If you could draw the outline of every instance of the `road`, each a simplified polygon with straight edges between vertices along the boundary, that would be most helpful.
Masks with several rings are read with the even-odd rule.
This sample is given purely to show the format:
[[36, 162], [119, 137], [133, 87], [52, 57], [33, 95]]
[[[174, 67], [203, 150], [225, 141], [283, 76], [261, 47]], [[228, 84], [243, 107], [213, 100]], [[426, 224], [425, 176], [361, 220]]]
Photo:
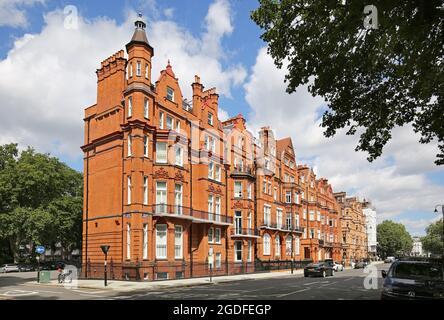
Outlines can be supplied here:
[[86, 299], [139, 300], [150, 300], [155, 299], [166, 300], [218, 300], [222, 299], [229, 300], [256, 300], [260, 299], [271, 300], [316, 300], [375, 300], [379, 299], [382, 286], [381, 270], [388, 270], [389, 264], [376, 265], [378, 271], [373, 274], [377, 277], [377, 289], [366, 289], [364, 283], [369, 275], [361, 269], [338, 272], [332, 277], [322, 278], [305, 278], [301, 275], [295, 275], [269, 279], [247, 280], [189, 287], [157, 289], [153, 291], [141, 290], [121, 293], [107, 289], [92, 289], [80, 288], [75, 290], [52, 286], [26, 283], [35, 279], [35, 272], [0, 274], [0, 299], [13, 299], [82, 300]]

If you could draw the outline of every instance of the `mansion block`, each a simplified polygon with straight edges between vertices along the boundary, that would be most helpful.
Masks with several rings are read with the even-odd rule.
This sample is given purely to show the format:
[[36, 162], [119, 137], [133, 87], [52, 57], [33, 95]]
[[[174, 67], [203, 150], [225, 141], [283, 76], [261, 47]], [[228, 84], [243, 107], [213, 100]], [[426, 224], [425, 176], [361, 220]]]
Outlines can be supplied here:
[[[295, 151], [290, 138], [277, 139], [270, 128], [263, 127], [256, 138], [246, 127], [242, 114], [222, 122], [218, 117], [218, 95], [215, 88], [206, 89], [197, 75], [191, 85], [192, 97], [187, 99], [183, 96], [178, 80], [169, 61], [153, 82], [151, 69], [155, 51], [148, 41], [143, 20], [138, 19], [132, 40], [126, 45], [126, 56], [123, 49], [103, 61], [97, 72], [97, 103], [85, 109], [84, 126], [84, 195], [82, 269], [83, 277], [102, 277], [104, 255], [100, 246], [109, 244], [108, 261], [110, 276], [117, 279], [158, 280], [208, 275], [209, 270], [215, 275], [253, 272], [268, 261], [317, 261], [329, 258], [339, 261], [343, 259], [343, 232], [345, 226], [341, 219], [343, 208], [327, 179], [317, 177], [309, 166], [297, 164]], [[366, 229], [353, 230], [360, 244]], [[355, 219], [352, 210], [346, 219]]]

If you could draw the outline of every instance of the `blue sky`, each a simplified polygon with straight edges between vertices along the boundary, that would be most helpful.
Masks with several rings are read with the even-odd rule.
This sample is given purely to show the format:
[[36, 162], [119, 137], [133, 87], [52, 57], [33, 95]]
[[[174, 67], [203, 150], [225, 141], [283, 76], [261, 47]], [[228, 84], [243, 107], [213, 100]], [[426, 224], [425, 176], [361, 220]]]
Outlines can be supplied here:
[[[81, 149], [83, 109], [95, 102], [95, 70], [103, 59], [123, 48], [133, 32], [133, 22], [137, 11], [141, 10], [148, 24], [148, 38], [155, 50], [153, 77], [166, 65], [166, 61], [170, 59], [183, 91], [187, 96], [194, 74], [198, 72], [206, 88], [216, 86], [220, 95], [221, 118], [242, 113], [246, 116], [249, 128], [254, 131], [264, 125], [271, 125], [278, 138], [291, 136], [296, 152], [298, 163], [306, 163], [314, 167], [318, 175], [329, 179], [335, 191], [345, 191], [372, 200], [378, 211], [379, 220], [390, 219], [403, 222], [412, 234], [423, 234], [425, 226], [439, 216], [433, 213], [434, 204], [444, 201], [444, 169], [433, 164], [437, 150], [436, 143], [421, 145], [409, 126], [398, 128], [393, 132], [393, 140], [385, 147], [383, 157], [371, 164], [366, 161], [366, 154], [353, 152], [359, 137], [351, 137], [341, 133], [330, 139], [324, 138], [318, 124], [326, 103], [320, 98], [311, 96], [305, 87], [300, 87], [295, 94], [289, 95], [285, 92], [284, 76], [286, 70], [278, 70], [266, 52], [265, 44], [260, 38], [261, 31], [250, 19], [250, 12], [258, 6], [257, 1], [223, 0], [201, 1], [162, 1], [158, 0], [108, 1], [7, 0], [0, 3], [0, 96], [2, 102], [1, 113], [10, 115], [0, 120], [0, 143], [18, 142], [21, 147], [32, 145], [40, 152], [49, 152], [79, 171], [83, 170]], [[74, 30], [65, 30], [63, 9], [68, 5], [75, 5], [79, 15], [79, 27]]]

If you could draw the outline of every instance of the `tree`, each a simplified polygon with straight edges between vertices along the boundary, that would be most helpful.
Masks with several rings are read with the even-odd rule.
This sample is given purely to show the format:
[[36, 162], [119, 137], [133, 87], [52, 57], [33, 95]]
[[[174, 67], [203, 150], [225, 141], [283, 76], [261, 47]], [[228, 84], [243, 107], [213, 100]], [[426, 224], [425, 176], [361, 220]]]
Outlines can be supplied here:
[[[356, 150], [369, 152], [368, 160], [372, 161], [381, 155], [384, 145], [390, 140], [393, 128], [409, 124], [420, 134], [420, 143], [429, 143], [436, 138], [440, 151], [435, 162], [438, 166], [444, 163], [444, 12], [437, 7], [443, 7], [444, 0], [402, 0], [346, 1], [345, 6], [342, 0], [259, 0], [261, 6], [251, 13], [252, 20], [265, 31], [260, 37], [268, 43], [268, 51], [279, 68], [288, 65], [287, 81], [287, 93], [293, 93], [299, 85], [309, 83], [310, 94], [324, 97], [328, 104], [328, 109], [324, 113], [321, 126], [325, 128], [324, 135], [328, 137], [334, 136], [339, 129], [348, 128], [347, 135], [361, 134]], [[378, 29], [364, 28], [364, 7], [371, 4], [377, 8]]]
[[36, 153], [31, 147], [19, 153], [16, 144], [0, 146], [0, 241], [8, 243], [9, 254], [16, 262], [24, 248], [28, 248], [29, 253], [34, 257], [34, 246], [41, 245], [52, 247], [59, 242], [66, 251], [80, 247], [81, 239], [83, 195], [83, 179], [80, 173], [70, 168], [58, 159], [47, 154]]
[[381, 223], [377, 225], [377, 233], [378, 251], [380, 255], [384, 258], [388, 256], [410, 255], [413, 245], [413, 241], [410, 235], [403, 224], [394, 222], [389, 220], [386, 220]]
[[426, 228], [426, 236], [422, 237], [421, 239], [423, 250], [435, 255], [441, 255], [443, 252], [443, 219], [431, 224]]

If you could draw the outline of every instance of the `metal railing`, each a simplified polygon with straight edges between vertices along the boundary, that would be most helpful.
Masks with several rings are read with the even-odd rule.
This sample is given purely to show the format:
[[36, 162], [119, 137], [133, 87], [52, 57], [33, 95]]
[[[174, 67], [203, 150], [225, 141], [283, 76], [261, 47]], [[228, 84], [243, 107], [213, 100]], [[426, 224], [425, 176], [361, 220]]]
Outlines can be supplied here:
[[[109, 280], [143, 281], [152, 281], [171, 280], [188, 278], [207, 277], [253, 273], [271, 272], [273, 270], [302, 269], [313, 260], [258, 260], [250, 262], [230, 262], [228, 263], [224, 260], [215, 261], [211, 266], [207, 261], [195, 262], [185, 261], [166, 262], [150, 261], [143, 261], [116, 263], [111, 260], [107, 266]], [[86, 270], [89, 279], [103, 279], [104, 275], [104, 266], [103, 262], [88, 262], [79, 269], [79, 275], [84, 279]]]
[[258, 236], [259, 234], [258, 230], [257, 229], [245, 228], [233, 228], [231, 231], [231, 235], [234, 236]]
[[183, 206], [176, 205], [160, 204], [156, 204], [154, 205], [148, 206], [153, 214], [158, 215], [169, 215], [182, 216], [201, 220], [205, 220], [211, 222], [232, 223], [232, 218], [224, 215], [198, 210]]

